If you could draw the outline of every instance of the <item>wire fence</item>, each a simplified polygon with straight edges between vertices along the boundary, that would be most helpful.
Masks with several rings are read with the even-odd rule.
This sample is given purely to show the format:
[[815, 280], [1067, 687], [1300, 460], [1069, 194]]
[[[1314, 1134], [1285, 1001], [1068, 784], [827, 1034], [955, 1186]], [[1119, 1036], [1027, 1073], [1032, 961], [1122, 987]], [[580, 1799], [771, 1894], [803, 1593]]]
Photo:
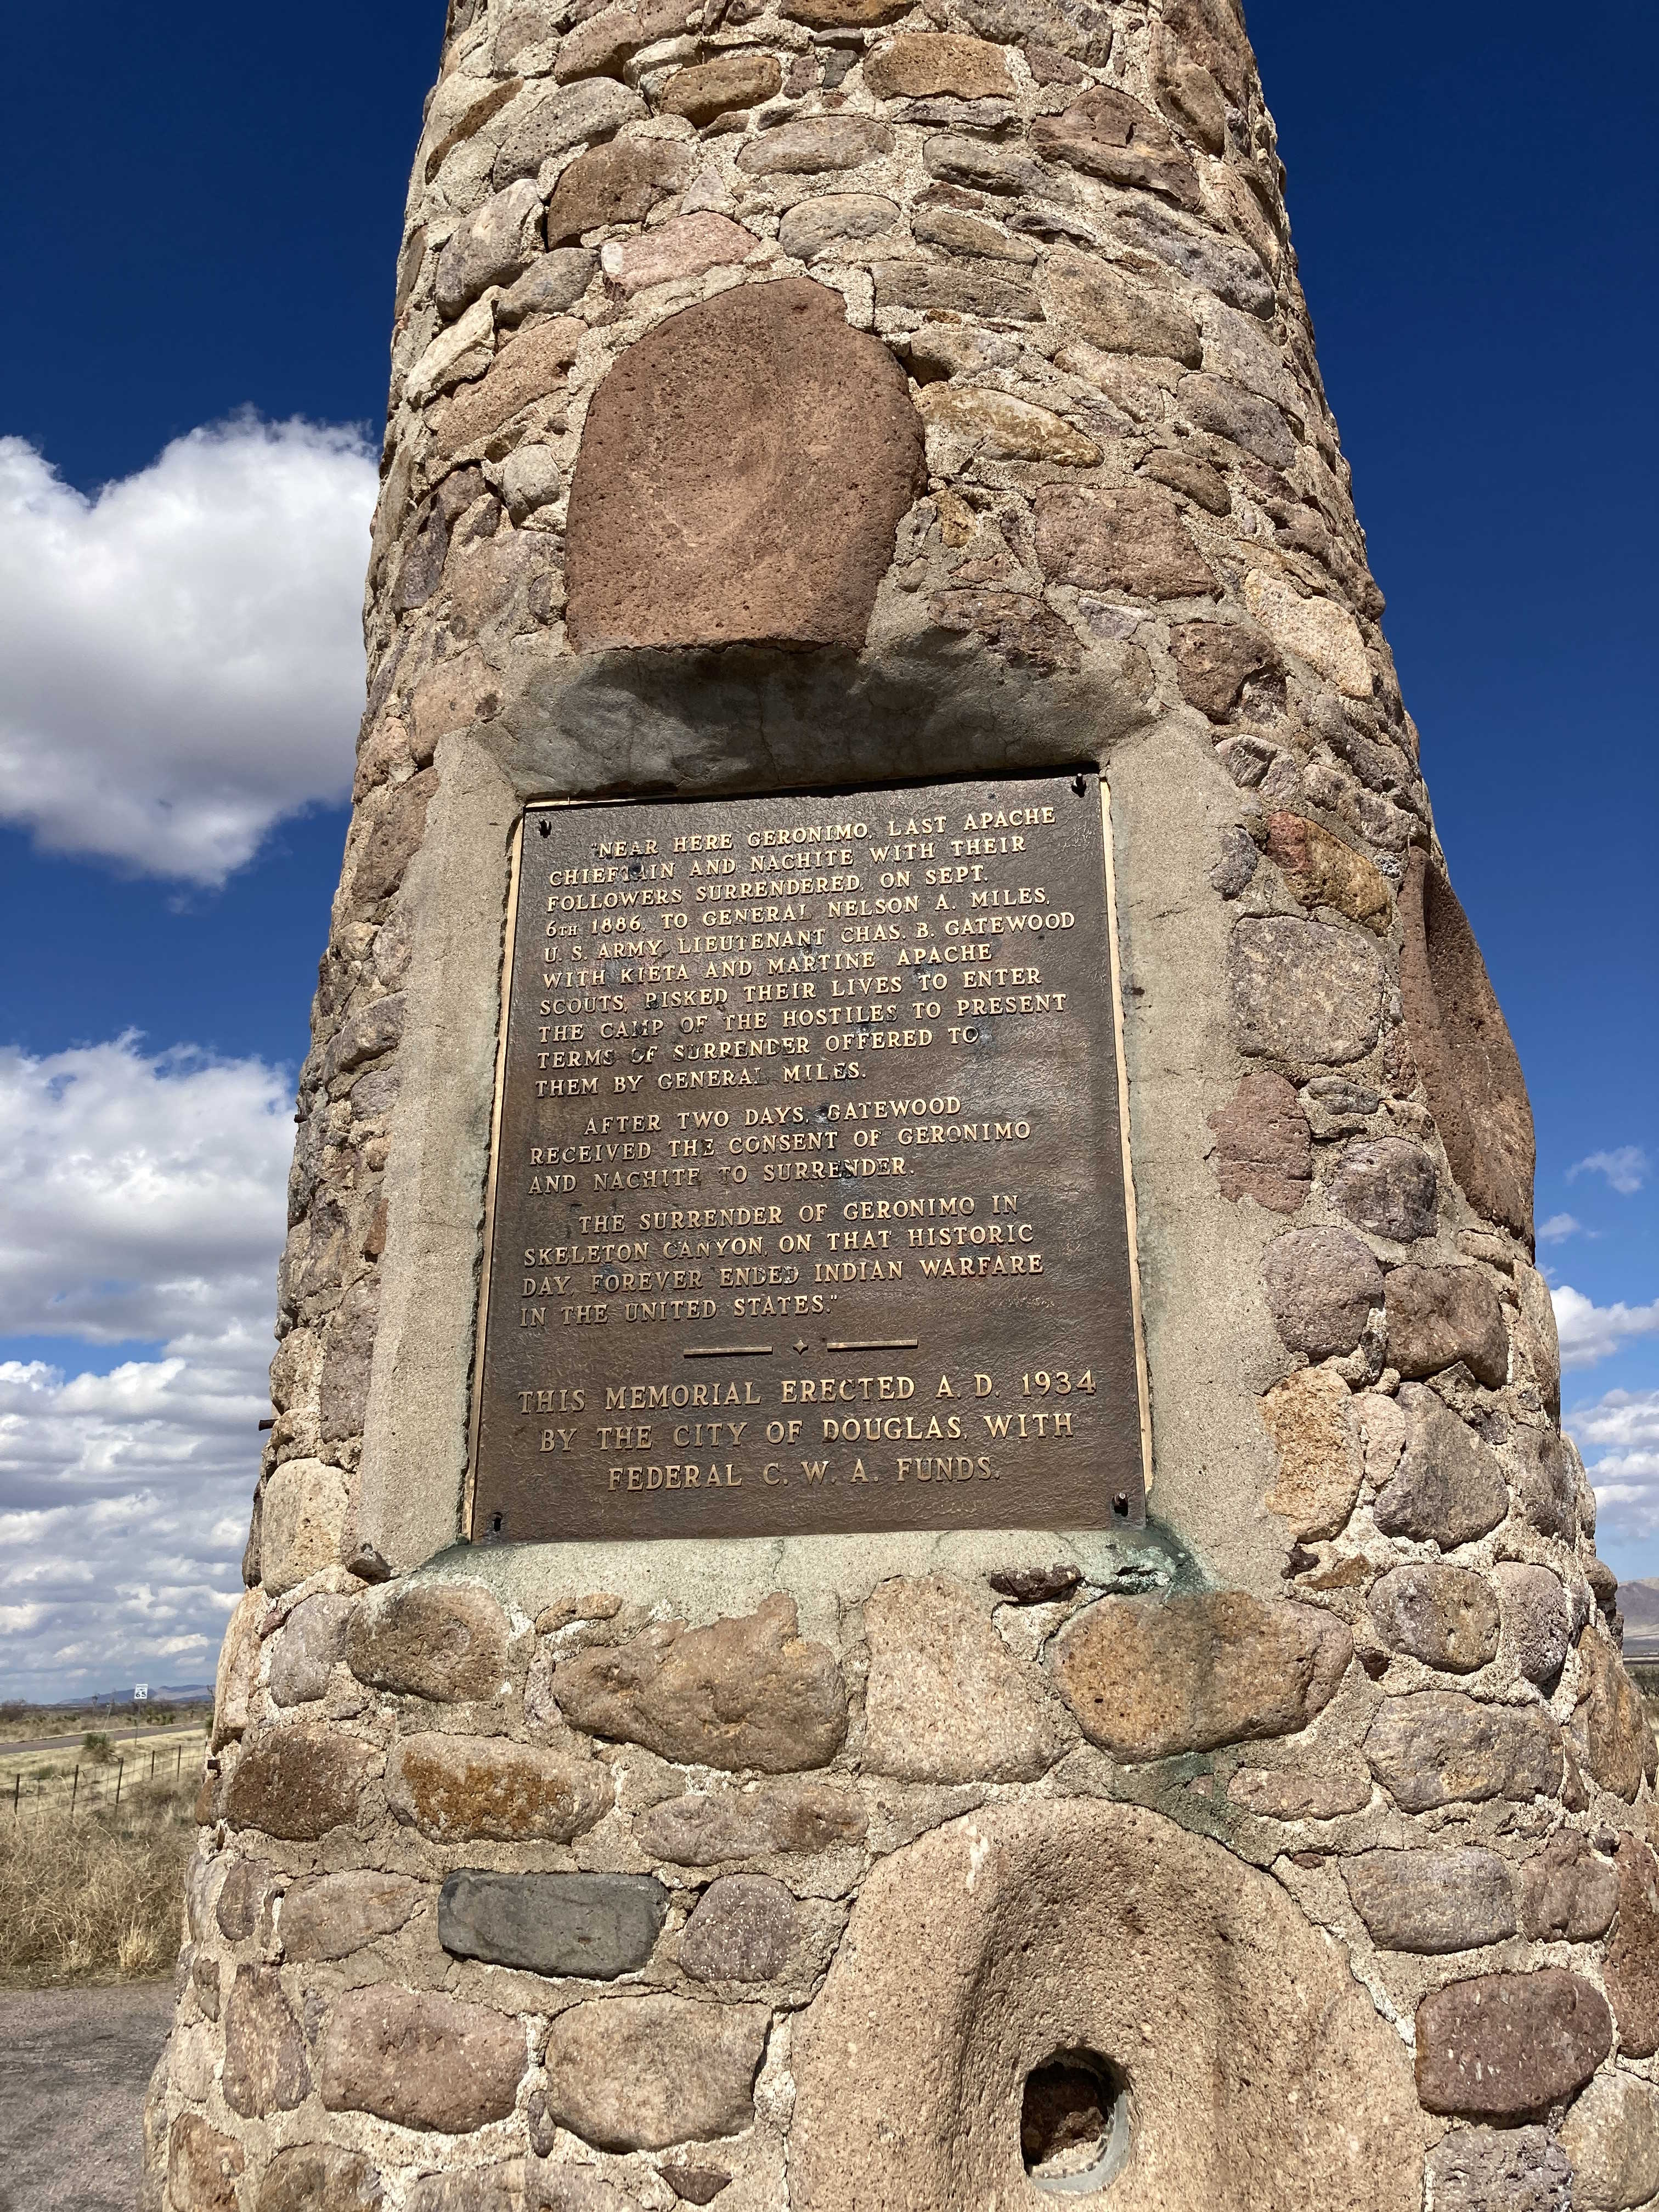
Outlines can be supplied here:
[[9, 1808], [14, 1820], [50, 1811], [72, 1819], [87, 1812], [119, 1812], [124, 1789], [130, 1796], [135, 1785], [181, 1787], [186, 1778], [186, 1754], [190, 1755], [189, 1779], [193, 1780], [203, 1747], [198, 1741], [136, 1748], [100, 1761], [81, 1759], [70, 1771], [27, 1774], [21, 1766], [12, 1777]]

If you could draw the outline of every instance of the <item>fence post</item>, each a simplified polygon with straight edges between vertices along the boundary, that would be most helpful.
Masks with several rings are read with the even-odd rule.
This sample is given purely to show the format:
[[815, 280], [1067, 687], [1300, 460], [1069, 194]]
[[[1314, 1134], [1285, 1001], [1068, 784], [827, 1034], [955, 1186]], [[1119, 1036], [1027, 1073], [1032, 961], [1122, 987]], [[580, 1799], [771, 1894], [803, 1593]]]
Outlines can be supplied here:
[[153, 1783], [155, 1776], [156, 1753], [153, 1748], [150, 1755], [149, 1778]]
[[19, 1817], [21, 1794], [21, 1766], [15, 1778], [14, 1799], [14, 1818]]
[[77, 1762], [74, 1771], [71, 1802], [71, 1820], [74, 1817], [78, 1794], [79, 1762]]
[[118, 1758], [118, 1773], [113, 1809], [118, 1810], [119, 1801], [125, 1762]]
[[176, 1756], [175, 1765], [175, 1781], [179, 1778], [181, 1771], [182, 1753], [182, 1744], [179, 1745]]

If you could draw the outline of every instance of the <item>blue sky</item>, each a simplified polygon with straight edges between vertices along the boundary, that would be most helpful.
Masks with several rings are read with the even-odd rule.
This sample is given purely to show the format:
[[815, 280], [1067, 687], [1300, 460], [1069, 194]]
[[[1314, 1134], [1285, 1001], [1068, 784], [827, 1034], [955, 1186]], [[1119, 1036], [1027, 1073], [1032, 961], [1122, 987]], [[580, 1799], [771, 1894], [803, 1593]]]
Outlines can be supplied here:
[[[355, 626], [406, 166], [437, 54], [442, 6], [338, 0], [325, 28], [293, 12], [88, 1], [78, 9], [22, 11], [8, 29], [15, 100], [3, 154], [11, 341], [0, 353], [0, 1680], [33, 1693], [150, 1670], [174, 1681], [208, 1673], [235, 1575], [257, 1453], [291, 1094], [337, 867], [361, 674]], [[1659, 1573], [1659, 1287], [1652, 851], [1659, 790], [1651, 683], [1656, 196], [1652, 12], [1613, 0], [1571, 26], [1541, 6], [1405, 3], [1385, 12], [1257, 0], [1250, 24], [1279, 131], [1301, 267], [1445, 848], [1520, 1047], [1539, 1123], [1540, 1251], [1579, 1352], [1565, 1393], [1590, 1460], [1606, 1463], [1602, 1550], [1623, 1575]], [[168, 560], [196, 579], [197, 620], [153, 586]]]

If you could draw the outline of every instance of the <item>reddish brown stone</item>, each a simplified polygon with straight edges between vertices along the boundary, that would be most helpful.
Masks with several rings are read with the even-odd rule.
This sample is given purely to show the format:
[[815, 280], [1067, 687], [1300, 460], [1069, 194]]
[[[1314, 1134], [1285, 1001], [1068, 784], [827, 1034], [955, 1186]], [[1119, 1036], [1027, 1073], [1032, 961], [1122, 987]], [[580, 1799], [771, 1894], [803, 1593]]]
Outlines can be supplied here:
[[1384, 1644], [1443, 1672], [1468, 1674], [1488, 1664], [1497, 1655], [1499, 1636], [1499, 1607], [1484, 1577], [1466, 1570], [1437, 1563], [1410, 1561], [1392, 1569], [1379, 1578], [1370, 1592], [1367, 1606]]
[[1627, 1833], [1620, 1840], [1617, 1853], [1619, 1898], [1617, 1923], [1604, 1966], [1604, 1981], [1618, 2023], [1621, 2049], [1627, 2057], [1647, 2057], [1659, 2051], [1659, 1868], [1649, 1846]]
[[839, 295], [803, 277], [739, 287], [666, 319], [623, 355], [599, 388], [587, 416], [569, 499], [568, 629], [579, 652], [622, 646], [676, 646], [763, 639], [860, 647], [902, 516], [923, 486], [922, 432], [901, 368], [880, 341], [848, 327]]
[[237, 2180], [245, 2167], [245, 2156], [240, 2145], [194, 2113], [185, 2112], [173, 2123], [169, 2140], [167, 2180], [168, 2200], [173, 2212], [237, 2212]]
[[1196, 62], [1215, 77], [1234, 106], [1242, 105], [1248, 86], [1250, 67], [1249, 50], [1240, 17], [1231, 0], [1164, 0], [1163, 17], [1165, 28]]
[[1435, 1691], [1389, 1698], [1382, 1705], [1364, 1738], [1364, 1750], [1373, 1773], [1406, 1813], [1419, 1813], [1458, 1802], [1480, 1802], [1499, 1797], [1521, 1804], [1556, 1791], [1562, 1778], [1563, 1761], [1561, 1733], [1547, 1709], [1539, 1705], [1518, 1708], [1479, 1703], [1462, 1693]]
[[910, 12], [911, 0], [787, 0], [781, 13], [813, 28], [869, 28], [886, 24]]
[[1060, 1687], [1088, 1738], [1126, 1760], [1143, 1760], [1298, 1732], [1326, 1706], [1346, 1668], [1353, 1648], [1348, 1630], [1338, 1619], [1309, 1606], [1262, 1602], [1243, 1592], [1216, 1592], [1161, 1601], [1106, 1598], [1087, 1610], [1065, 1632], [1055, 1665]]
[[1026, 593], [988, 589], [956, 589], [938, 593], [930, 602], [930, 611], [944, 629], [976, 634], [1002, 659], [1048, 672], [1076, 670], [1083, 659], [1081, 642], [1067, 625], [1037, 598]]
[[1311, 1182], [1312, 1146], [1309, 1126], [1295, 1089], [1283, 1076], [1261, 1072], [1243, 1078], [1231, 1102], [1207, 1116], [1207, 1125], [1217, 1137], [1214, 1161], [1223, 1197], [1234, 1200], [1249, 1196], [1267, 1209], [1285, 1214], [1298, 1212], [1308, 1195]]
[[1181, 510], [1173, 496], [1161, 486], [1138, 482], [1118, 489], [1086, 492], [1045, 487], [1036, 500], [1036, 544], [1040, 567], [1050, 580], [1157, 599], [1211, 595], [1218, 588], [1210, 568], [1182, 521]]
[[1493, 2119], [1518, 2120], [1567, 2100], [1587, 2082], [1612, 2048], [1612, 2021], [1606, 2001], [1589, 1982], [1560, 1968], [1547, 1968], [1534, 1973], [1500, 1973], [1472, 1978], [1432, 1992], [1419, 2006], [1416, 2021], [1418, 2087], [1420, 2101], [1430, 2112]]
[[686, 149], [672, 141], [629, 139], [601, 145], [579, 156], [561, 175], [550, 201], [546, 223], [548, 246], [556, 246], [607, 224], [641, 222], [657, 202], [684, 186], [690, 168]]
[[1637, 1690], [1610, 1640], [1594, 1621], [1580, 1641], [1579, 1706], [1590, 1773], [1601, 1786], [1630, 1803], [1635, 1801], [1644, 1774], [1651, 1780], [1655, 1774], [1656, 1747], [1653, 1732]]
[[1496, 1389], [1508, 1378], [1509, 1345], [1501, 1303], [1490, 1278], [1478, 1267], [1434, 1267], [1409, 1265], [1394, 1269], [1388, 1277], [1386, 1308], [1389, 1361], [1406, 1377], [1431, 1376], [1462, 1359], [1480, 1383]]
[[1196, 622], [1172, 626], [1170, 646], [1182, 696], [1212, 720], [1224, 721], [1236, 707], [1245, 683], [1253, 676], [1276, 665], [1276, 657], [1265, 639], [1238, 626], [1217, 623]]
[[638, 1742], [666, 1759], [732, 1770], [755, 1768], [772, 1773], [827, 1765], [844, 1741], [847, 1726], [847, 1692], [833, 1655], [825, 1645], [799, 1638], [794, 1601], [780, 1594], [770, 1598], [751, 1616], [725, 1620], [693, 1632], [677, 1620], [657, 1624], [622, 1646], [584, 1650], [557, 1666], [553, 1684], [559, 1705], [573, 1725], [597, 1735]]
[[774, 55], [756, 53], [734, 53], [677, 71], [665, 85], [658, 103], [661, 112], [682, 114], [700, 126], [730, 111], [755, 107], [778, 94], [781, 82], [781, 64]]
[[731, 1787], [669, 1800], [651, 1808], [638, 1820], [635, 1832], [641, 1848], [650, 1856], [693, 1867], [778, 1854], [813, 1853], [859, 1844], [865, 1835], [867, 1817], [860, 1800], [852, 1792], [819, 1782], [744, 1790]]
[[1372, 861], [1312, 821], [1289, 811], [1278, 811], [1268, 817], [1267, 853], [1281, 871], [1292, 894], [1306, 907], [1331, 906], [1378, 933], [1386, 933], [1393, 904], [1386, 879]]
[[382, 1985], [348, 1991], [336, 2001], [324, 2027], [321, 2057], [321, 2100], [329, 2110], [368, 2112], [404, 2126], [459, 2134], [508, 2117], [528, 2061], [524, 2029], [515, 2018], [439, 1994]]
[[303, 2037], [274, 1967], [239, 1966], [225, 2014], [225, 2051], [222, 2087], [227, 2106], [242, 2116], [252, 2118], [295, 2108], [310, 2092], [311, 2083]]
[[1045, 159], [1060, 161], [1121, 186], [1153, 191], [1193, 211], [1202, 206], [1196, 176], [1188, 159], [1176, 144], [1166, 126], [1152, 112], [1116, 88], [1098, 85], [1076, 100], [1060, 116], [1038, 118], [1028, 132], [1033, 149]]
[[247, 1744], [232, 1777], [225, 1798], [225, 1816], [234, 1826], [257, 1828], [271, 1836], [294, 1840], [316, 1840], [333, 1828], [354, 1821], [368, 1771], [376, 1755], [370, 1746], [320, 1724], [264, 1729]]
[[362, 2154], [320, 2143], [301, 2145], [280, 2152], [265, 2172], [257, 2201], [257, 2212], [381, 2212], [383, 2192], [380, 2174]]
[[1516, 1883], [1522, 1934], [1534, 1941], [1592, 1942], [1605, 1933], [1617, 1908], [1620, 1884], [1617, 1869], [1596, 1855], [1583, 1835], [1569, 1829], [1558, 1832], [1542, 1850], [1518, 1869]]
[[1470, 926], [1443, 873], [1422, 852], [1413, 852], [1401, 901], [1406, 923], [1400, 979], [1407, 1033], [1453, 1174], [1473, 1206], [1529, 1239], [1532, 1231], [1535, 1143], [1531, 1110], [1521, 1066]]
[[564, 2127], [602, 2149], [622, 2152], [735, 2135], [752, 2124], [752, 2086], [764, 2051], [769, 2014], [763, 2007], [702, 2005], [665, 1993], [583, 2002], [560, 2014], [549, 2034], [547, 2108]]

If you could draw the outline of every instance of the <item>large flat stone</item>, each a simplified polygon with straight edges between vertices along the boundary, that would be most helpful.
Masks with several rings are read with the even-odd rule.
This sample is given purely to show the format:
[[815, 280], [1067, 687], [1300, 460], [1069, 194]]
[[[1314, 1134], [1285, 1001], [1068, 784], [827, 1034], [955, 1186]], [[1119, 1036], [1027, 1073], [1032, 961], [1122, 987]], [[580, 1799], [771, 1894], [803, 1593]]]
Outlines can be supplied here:
[[1502, 1465], [1494, 1452], [1431, 1391], [1419, 1386], [1405, 1386], [1397, 1400], [1406, 1416], [1406, 1443], [1397, 1469], [1379, 1492], [1375, 1510], [1377, 1526], [1385, 1534], [1433, 1542], [1447, 1552], [1489, 1532], [1506, 1516], [1510, 1497]]
[[224, 1796], [224, 1814], [232, 1826], [258, 1829], [270, 1835], [290, 1840], [317, 1840], [333, 1828], [355, 1822], [365, 1780], [379, 1756], [371, 1746], [323, 1725], [302, 1724], [261, 1730], [246, 1744]]
[[1000, 45], [959, 33], [900, 33], [865, 60], [863, 70], [864, 86], [879, 100], [945, 95], [963, 100], [1012, 96], [1014, 89]]
[[1220, 1592], [1165, 1600], [1104, 1598], [1070, 1624], [1060, 1643], [1055, 1670], [1062, 1690], [1089, 1739], [1124, 1759], [1142, 1760], [1294, 1733], [1307, 1726], [1332, 1697], [1352, 1654], [1351, 1633], [1339, 1619], [1306, 1605], [1263, 1602], [1243, 1592]]
[[284, 1594], [313, 1574], [341, 1561], [349, 1488], [341, 1470], [313, 1458], [286, 1461], [271, 1474], [262, 1492], [261, 1535], [261, 1580], [272, 1598]]
[[1389, 1648], [1443, 1671], [1466, 1674], [1484, 1667], [1497, 1656], [1499, 1639], [1498, 1603], [1485, 1578], [1478, 1573], [1436, 1563], [1413, 1561], [1394, 1568], [1376, 1580], [1368, 1596], [1368, 1608], [1383, 1641]]
[[641, 1743], [665, 1759], [728, 1769], [783, 1772], [826, 1765], [844, 1741], [847, 1725], [846, 1688], [829, 1647], [800, 1638], [794, 1601], [779, 1593], [752, 1614], [691, 1631], [677, 1620], [657, 1624], [623, 1645], [584, 1650], [556, 1667], [553, 1685], [559, 1705], [573, 1725], [594, 1735]]
[[437, 1993], [380, 1985], [348, 1991], [337, 1997], [324, 2023], [321, 2039], [321, 2097], [328, 2110], [367, 2112], [407, 2127], [462, 2135], [509, 2115], [528, 2063], [524, 2028], [516, 2019]]
[[[1107, 352], [1168, 358], [1195, 367], [1202, 360], [1202, 339], [1194, 319], [1170, 292], [1139, 283], [1099, 258], [1060, 247], [1052, 256], [1047, 266], [1046, 288], [1054, 320]], [[1219, 669], [1212, 669], [1206, 696], [1212, 695], [1221, 681]], [[1243, 683], [1248, 668], [1231, 683], [1229, 707]], [[1267, 656], [1254, 644], [1254, 664], [1259, 667]], [[1225, 633], [1230, 638], [1243, 638], [1244, 632]]]
[[1039, 117], [1028, 129], [1032, 149], [1044, 160], [1060, 162], [1124, 188], [1155, 192], [1192, 211], [1202, 204], [1195, 172], [1160, 118], [1115, 87], [1098, 86], [1082, 94], [1059, 117]]
[[910, 2212], [1067, 2201], [1038, 2197], [1024, 2171], [1019, 2129], [1025, 2075], [1066, 2050], [1094, 2051], [1129, 2068], [1133, 2102], [1133, 2164], [1118, 2185], [1127, 2205], [1241, 2212], [1291, 2206], [1305, 2212], [1418, 2212], [1426, 2128], [1412, 2092], [1407, 2056], [1337, 1953], [1276, 1883], [1220, 1848], [1138, 1808], [1073, 1800], [986, 1807], [892, 1854], [866, 1877], [823, 1991], [793, 2033], [792, 2065], [797, 2085], [791, 2164], [792, 2201], [817, 2212]]
[[848, 327], [839, 294], [802, 277], [735, 288], [667, 319], [620, 356], [589, 407], [569, 498], [568, 629], [575, 648], [708, 644], [761, 639], [860, 647], [902, 515], [922, 487], [922, 432], [900, 368], [880, 341]]
[[433, 1732], [398, 1739], [387, 1767], [388, 1797], [393, 1814], [436, 1841], [457, 1842], [477, 1838], [568, 1842], [601, 1820], [613, 1800], [611, 1771], [601, 1763], [503, 1739], [456, 1736]]
[[1578, 1644], [1581, 1663], [1578, 1711], [1591, 1773], [1602, 1786], [1628, 1802], [1634, 1802], [1644, 1777], [1654, 1778], [1656, 1748], [1653, 1729], [1637, 1690], [1614, 1646], [1594, 1620]]
[[764, 2051], [770, 2013], [763, 2007], [707, 2005], [663, 1994], [587, 2002], [562, 2013], [551, 2025], [546, 2051], [548, 2111], [562, 2125], [601, 2149], [622, 2152], [734, 2135], [751, 2124], [753, 2086]]
[[1406, 1265], [1391, 1271], [1387, 1285], [1388, 1358], [1403, 1376], [1413, 1378], [1431, 1375], [1462, 1359], [1480, 1382], [1495, 1389], [1502, 1386], [1508, 1375], [1509, 1344], [1501, 1302], [1489, 1277], [1482, 1268]]
[[1350, 1231], [1333, 1226], [1289, 1231], [1274, 1240], [1264, 1252], [1259, 1270], [1263, 1292], [1281, 1339], [1288, 1347], [1316, 1360], [1352, 1351], [1361, 1340], [1371, 1312], [1383, 1302], [1383, 1273], [1364, 1243]]
[[1218, 588], [1212, 571], [1182, 521], [1181, 509], [1171, 494], [1158, 484], [1138, 483], [1115, 489], [1082, 490], [1048, 487], [1039, 489], [1035, 501], [1036, 554], [1042, 574], [1052, 581], [1158, 599], [1212, 594]]
[[1052, 1765], [1067, 1735], [1061, 1713], [1039, 1676], [1014, 1658], [989, 1619], [962, 1586], [945, 1576], [883, 1584], [866, 1603], [864, 1618], [871, 1658], [866, 1691], [865, 1769], [918, 1781], [1033, 1781]]
[[1373, 679], [1362, 634], [1353, 615], [1328, 598], [1303, 596], [1286, 578], [1253, 569], [1245, 580], [1245, 601], [1252, 616], [1283, 652], [1307, 662], [1349, 697], [1363, 700], [1372, 695]]
[[268, 1679], [270, 1693], [276, 1704], [289, 1706], [320, 1699], [325, 1693], [332, 1666], [344, 1658], [346, 1631], [353, 1600], [325, 1592], [305, 1599], [293, 1612], [277, 1639], [270, 1659]]
[[373, 1870], [350, 1870], [301, 1879], [290, 1884], [283, 1899], [279, 1926], [284, 1956], [290, 1961], [307, 1962], [343, 1958], [405, 1925], [422, 1899], [422, 1885], [404, 1876]]
[[1508, 1869], [1504, 1860], [1491, 1850], [1474, 1847], [1443, 1850], [1380, 1850], [1365, 1852], [1346, 1863], [1344, 1875], [1352, 1901], [1376, 1942], [1384, 1948], [1430, 1954], [1456, 1952], [1498, 1942], [1516, 1933], [1516, 1910]]
[[1429, 2112], [1502, 2121], [1528, 2118], [1571, 2097], [1588, 2081], [1612, 2048], [1613, 2022], [1606, 2001], [1588, 1980], [1560, 1968], [1548, 1967], [1532, 1973], [1498, 1973], [1472, 1978], [1431, 1992], [1419, 2006], [1416, 2020], [1418, 2089], [1420, 2100]]
[[173, 2121], [169, 2136], [167, 2159], [167, 2196], [173, 2212], [238, 2212], [237, 2183], [246, 2163], [241, 2145], [194, 2112], [184, 2112]]
[[246, 2118], [258, 2118], [297, 2107], [311, 2092], [311, 2078], [303, 2036], [274, 1967], [244, 1965], [237, 1968], [232, 1990], [225, 2006], [222, 2094], [228, 2108]]
[[441, 1701], [485, 1700], [504, 1692], [524, 1671], [525, 1657], [512, 1654], [513, 1638], [507, 1618], [493, 1595], [477, 1583], [447, 1583], [410, 1585], [394, 1583], [365, 1595], [356, 1605], [348, 1633], [348, 1656], [353, 1673], [369, 1686]]
[[1228, 957], [1228, 986], [1239, 1048], [1248, 1056], [1278, 1060], [1295, 1070], [1346, 1065], [1371, 1050], [1380, 1033], [1384, 992], [1382, 962], [1369, 934], [1336, 924], [1289, 915], [1243, 916], [1234, 926]]
[[1279, 1474], [1265, 1501], [1270, 1511], [1285, 1518], [1291, 1537], [1303, 1542], [1334, 1538], [1348, 1523], [1364, 1476], [1364, 1458], [1352, 1395], [1345, 1382], [1326, 1368], [1299, 1370], [1267, 1394], [1261, 1402], [1260, 1414], [1278, 1454]]
[[1216, 1136], [1214, 1162], [1223, 1196], [1231, 1200], [1249, 1196], [1270, 1211], [1294, 1215], [1306, 1201], [1311, 1186], [1312, 1141], [1308, 1121], [1294, 1087], [1281, 1076], [1262, 1071], [1243, 1078], [1231, 1102], [1207, 1115], [1206, 1125]]
[[1367, 1139], [1345, 1147], [1328, 1190], [1332, 1205], [1358, 1228], [1370, 1234], [1405, 1243], [1432, 1236], [1437, 1221], [1437, 1175], [1431, 1160], [1421, 1147], [1400, 1138]]
[[1563, 1670], [1570, 1638], [1570, 1618], [1565, 1589], [1559, 1577], [1547, 1566], [1505, 1562], [1493, 1571], [1502, 1607], [1504, 1638], [1521, 1675], [1551, 1693]]
[[1535, 1143], [1530, 1105], [1520, 1063], [1471, 927], [1443, 872], [1423, 852], [1413, 851], [1401, 900], [1405, 927], [1399, 980], [1407, 1033], [1453, 1174], [1473, 1206], [1524, 1237], [1531, 1236]]
[[1631, 1834], [1621, 1837], [1617, 1853], [1619, 1900], [1617, 1923], [1606, 1956], [1602, 1978], [1618, 2023], [1621, 2051], [1632, 2057], [1650, 2057], [1659, 2049], [1659, 1867], [1650, 1847]]
[[545, 1975], [609, 1980], [639, 1968], [649, 1959], [667, 1910], [670, 1893], [653, 1876], [611, 1874], [514, 1874], [464, 1870], [450, 1875], [439, 1895], [438, 1939], [450, 1954]]
[[1587, 1942], [1603, 1936], [1613, 1917], [1619, 1898], [1619, 1869], [1598, 1855], [1583, 1833], [1561, 1829], [1535, 1855], [1518, 1867], [1516, 1880], [1522, 1932], [1532, 1941]]
[[783, 1784], [744, 1790], [728, 1788], [667, 1800], [646, 1810], [635, 1821], [635, 1836], [641, 1848], [651, 1856], [678, 1864], [704, 1866], [777, 1854], [811, 1854], [859, 1844], [866, 1832], [867, 1816], [859, 1796], [845, 1788], [824, 1783]]
[[1459, 1692], [1433, 1691], [1385, 1699], [1367, 1732], [1363, 1748], [1374, 1774], [1406, 1813], [1421, 1813], [1447, 1803], [1503, 1798], [1522, 1803], [1554, 1792], [1560, 1784], [1563, 1756], [1559, 1730], [1546, 1708], [1482, 1705]]

